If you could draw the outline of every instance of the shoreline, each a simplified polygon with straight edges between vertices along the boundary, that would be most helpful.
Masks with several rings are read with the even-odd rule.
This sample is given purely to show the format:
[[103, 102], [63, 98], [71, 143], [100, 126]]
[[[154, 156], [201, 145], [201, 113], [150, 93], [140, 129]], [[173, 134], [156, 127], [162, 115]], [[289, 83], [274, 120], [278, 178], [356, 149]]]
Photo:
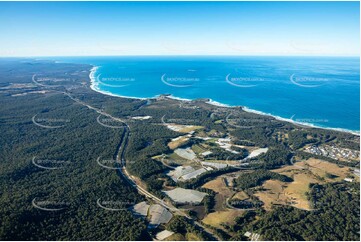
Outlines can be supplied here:
[[[360, 131], [351, 130], [340, 128], [325, 127], [314, 125], [316, 124], [299, 122], [291, 119], [285, 118], [260, 111], [249, 108], [245, 106], [239, 105], [234, 106], [221, 103], [211, 99], [208, 99], [207, 103], [214, 106], [221, 107], [226, 107], [230, 108], [237, 107], [241, 107], [243, 111], [260, 115], [273, 117], [277, 120], [290, 123], [295, 125], [299, 125], [304, 126], [308, 128], [312, 128], [328, 130], [342, 132], [352, 134], [360, 137]], [[96, 82], [95, 78], [96, 71], [102, 66], [93, 66], [90, 70], [89, 78], [90, 80], [90, 87], [92, 90], [102, 94], [111, 96], [116, 97], [143, 100], [153, 99], [158, 97], [163, 94], [156, 95], [155, 97], [148, 97], [144, 98], [140, 97], [124, 96], [111, 93], [106, 91], [100, 90]], [[168, 98], [180, 101], [194, 101], [191, 99], [176, 97], [172, 95], [167, 95]]]

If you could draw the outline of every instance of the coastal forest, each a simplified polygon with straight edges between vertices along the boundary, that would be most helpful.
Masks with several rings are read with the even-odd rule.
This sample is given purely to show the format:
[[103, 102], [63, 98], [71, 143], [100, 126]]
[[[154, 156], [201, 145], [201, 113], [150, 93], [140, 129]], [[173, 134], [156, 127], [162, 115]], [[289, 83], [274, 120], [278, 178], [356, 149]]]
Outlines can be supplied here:
[[[314, 146], [320, 147], [327, 146], [350, 150], [359, 150], [359, 137], [352, 134], [335, 131], [302, 127], [267, 116], [246, 112], [240, 107], [228, 108], [211, 105], [205, 100], [195, 100], [187, 107], [180, 108], [180, 101], [163, 96], [148, 100], [143, 100], [113, 97], [96, 92], [90, 88], [89, 65], [58, 63], [48, 61], [5, 59], [0, 61], [0, 202], [0, 240], [152, 240], [160, 230], [170, 230], [173, 234], [173, 239], [226, 240], [252, 240], [244, 234], [260, 235], [262, 240], [359, 240], [360, 197], [359, 179], [354, 171], [359, 168], [359, 161], [327, 157], [306, 152], [305, 147]], [[271, 189], [277, 185], [286, 196], [287, 189], [296, 179], [313, 175], [302, 196], [311, 207], [302, 210], [290, 202], [271, 202], [267, 205], [259, 197], [266, 196], [272, 197]], [[130, 208], [143, 201], [151, 204], [160, 203], [155, 197], [182, 212], [174, 213], [171, 220], [155, 229], [149, 227], [149, 219], [134, 214]], [[205, 161], [225, 165], [218, 168], [208, 169], [196, 177], [185, 180], [176, 181], [168, 175], [178, 167], [190, 165], [188, 160], [180, 159], [173, 145], [180, 137], [188, 140], [183, 143], [179, 142], [177, 149], [182, 150], [190, 149], [196, 151], [196, 169], [202, 169]], [[207, 194], [200, 204], [182, 205], [176, 204], [162, 191], [175, 188], [190, 189]], [[231, 221], [218, 224], [208, 219], [211, 215], [232, 210]], [[330, 173], [314, 172], [320, 164], [334, 169]], [[218, 185], [227, 188], [233, 196], [224, 195]], [[268, 149], [256, 156], [250, 156], [253, 150]], [[152, 197], [139, 191], [139, 183]], [[237, 160], [242, 160], [242, 166], [231, 163]], [[291, 172], [286, 169], [295, 169], [295, 164], [302, 168]], [[230, 207], [232, 200], [237, 205]], [[322, 160], [315, 164], [313, 159]], [[239, 128], [247, 125], [252, 128]], [[173, 127], [183, 127], [178, 130]]]

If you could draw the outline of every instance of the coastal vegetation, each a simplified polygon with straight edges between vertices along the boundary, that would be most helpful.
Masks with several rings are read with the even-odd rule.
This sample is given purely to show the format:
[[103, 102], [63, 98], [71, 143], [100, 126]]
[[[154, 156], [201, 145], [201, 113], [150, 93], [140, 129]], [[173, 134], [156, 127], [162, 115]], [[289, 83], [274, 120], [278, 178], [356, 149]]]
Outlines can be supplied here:
[[314, 206], [315, 211], [305, 211], [290, 207], [280, 207], [269, 213], [265, 214], [256, 222], [252, 225], [254, 230], [258, 231], [262, 234], [264, 239], [269, 240], [312, 240], [316, 241], [320, 240], [337, 241], [355, 241], [360, 239], [358, 232], [360, 228], [359, 221], [359, 200], [360, 196], [358, 184], [332, 183], [324, 185], [313, 185], [309, 194], [310, 201]]
[[[97, 114], [77, 104], [60, 94], [32, 94], [16, 97], [1, 93], [0, 102], [1, 123], [0, 128], [1, 135], [0, 144], [1, 161], [0, 166], [0, 200], [2, 205], [0, 209], [0, 239], [5, 240], [139, 240], [149, 239], [145, 221], [135, 217], [126, 208], [145, 199], [113, 170], [101, 167], [97, 162], [98, 157], [102, 160], [113, 160], [123, 129], [104, 128], [96, 122]], [[36, 72], [61, 77], [64, 70], [71, 71], [81, 70], [82, 66], [72, 65], [56, 65], [49, 63], [25, 63], [7, 67], [16, 69], [18, 78], [0, 79], [3, 84], [8, 80], [25, 83], [32, 79], [30, 73]], [[32, 117], [37, 114], [41, 120], [51, 126], [56, 119], [63, 122], [61, 128], [45, 128], [35, 125], [32, 121]], [[109, 211], [98, 206], [97, 199], [101, 202], [113, 204], [117, 208], [125, 208], [118, 211]], [[47, 209], [62, 209], [51, 211], [38, 209], [34, 204]], [[46, 169], [34, 165], [39, 164], [45, 167], [56, 168], [60, 169]], [[85, 77], [75, 76], [74, 83]], [[108, 162], [108, 166], [112, 167], [115, 162]], [[22, 90], [11, 90], [13, 94]], [[9, 73], [1, 69], [2, 74]]]
[[[172, 203], [163, 191], [179, 187], [207, 193], [203, 201], [195, 206], [189, 203], [186, 209], [190, 217], [177, 215], [168, 223], [159, 227], [174, 232], [174, 238], [209, 240], [222, 238], [228, 240], [246, 240], [245, 234], [248, 230], [260, 234], [261, 238], [267, 240], [358, 240], [359, 222], [359, 178], [351, 172], [354, 167], [359, 168], [359, 160], [331, 158], [306, 152], [306, 147], [323, 145], [354, 150], [359, 150], [359, 137], [343, 132], [302, 127], [266, 116], [246, 112], [240, 107], [228, 108], [211, 105], [204, 100], [196, 100], [186, 104], [193, 108], [182, 108], [179, 101], [164, 96], [148, 100], [142, 100], [112, 97], [92, 91], [89, 87], [89, 65], [57, 64], [45, 61], [6, 62], [2, 61], [0, 65], [0, 134], [0, 202], [0, 239], [8, 240], [151, 240], [155, 230], [148, 227], [148, 220], [132, 213], [130, 208], [141, 201], [160, 202], [142, 195], [134, 186], [140, 186], [158, 199], [163, 199], [170, 207]], [[256, 196], [266, 191], [266, 183], [270, 193], [285, 194], [288, 184], [292, 184], [292, 191], [311, 205], [311, 209], [299, 207], [295, 203], [263, 200]], [[167, 174], [177, 166], [186, 169], [190, 167], [202, 172], [189, 179], [174, 180]], [[187, 159], [176, 155], [176, 149], [190, 150], [196, 157]], [[174, 147], [168, 144], [181, 136], [187, 140]], [[45, 78], [40, 85], [32, 80], [34, 74]], [[256, 156], [248, 157], [252, 152], [263, 148], [267, 151]], [[211, 223], [216, 216], [224, 218], [221, 223]], [[295, 186], [307, 178], [308, 182], [302, 188]], [[109, 114], [119, 119], [110, 121]], [[169, 159], [169, 163], [163, 162], [162, 156]], [[59, 80], [55, 86], [51, 79]], [[206, 226], [201, 221], [210, 222]], [[347, 177], [351, 182], [343, 181]]]
[[273, 172], [266, 170], [255, 170], [257, 171], [242, 174], [237, 178], [235, 182], [237, 187], [243, 190], [261, 185], [264, 181], [272, 179], [275, 179], [284, 182], [293, 182], [292, 178]]

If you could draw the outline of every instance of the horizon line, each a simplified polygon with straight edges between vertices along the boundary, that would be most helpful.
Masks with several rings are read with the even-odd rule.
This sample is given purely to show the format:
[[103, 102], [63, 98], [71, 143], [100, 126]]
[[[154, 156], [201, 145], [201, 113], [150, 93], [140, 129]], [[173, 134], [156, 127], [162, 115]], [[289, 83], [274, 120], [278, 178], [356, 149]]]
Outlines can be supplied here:
[[339, 57], [360, 58], [361, 56], [359, 55], [276, 55], [278, 54], [272, 55], [250, 55], [216, 54], [142, 54], [139, 55], [135, 54], [131, 54], [129, 55], [50, 55], [28, 56], [0, 56], [0, 58], [40, 58], [63, 57], [185, 57], [190, 56], [197, 57], [207, 57], [205, 56], [214, 57]]

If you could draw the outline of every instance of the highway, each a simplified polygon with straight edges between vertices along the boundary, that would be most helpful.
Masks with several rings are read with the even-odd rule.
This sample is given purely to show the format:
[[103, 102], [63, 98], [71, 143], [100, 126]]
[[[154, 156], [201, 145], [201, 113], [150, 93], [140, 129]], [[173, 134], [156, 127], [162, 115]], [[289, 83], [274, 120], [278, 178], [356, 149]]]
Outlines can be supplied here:
[[[212, 237], [218, 240], [222, 240], [209, 229], [205, 227], [201, 224], [186, 214], [182, 211], [172, 205], [166, 203], [161, 199], [155, 196], [137, 184], [129, 173], [126, 169], [125, 151], [128, 143], [128, 139], [130, 134], [130, 128], [128, 124], [123, 120], [119, 118], [114, 117], [110, 114], [105, 112], [98, 108], [96, 108], [74, 97], [66, 91], [58, 91], [52, 90], [65, 95], [75, 102], [84, 106], [98, 113], [116, 121], [120, 122], [124, 124], [124, 130], [118, 149], [116, 157], [117, 163], [116, 163], [119, 167], [118, 171], [121, 176], [125, 178], [125, 179], [132, 187], [136, 188], [139, 193], [142, 194], [152, 200], [156, 203], [166, 208], [173, 213], [187, 218], [192, 221], [196, 226], [200, 227]], [[34, 81], [35, 74], [33, 78]]]

